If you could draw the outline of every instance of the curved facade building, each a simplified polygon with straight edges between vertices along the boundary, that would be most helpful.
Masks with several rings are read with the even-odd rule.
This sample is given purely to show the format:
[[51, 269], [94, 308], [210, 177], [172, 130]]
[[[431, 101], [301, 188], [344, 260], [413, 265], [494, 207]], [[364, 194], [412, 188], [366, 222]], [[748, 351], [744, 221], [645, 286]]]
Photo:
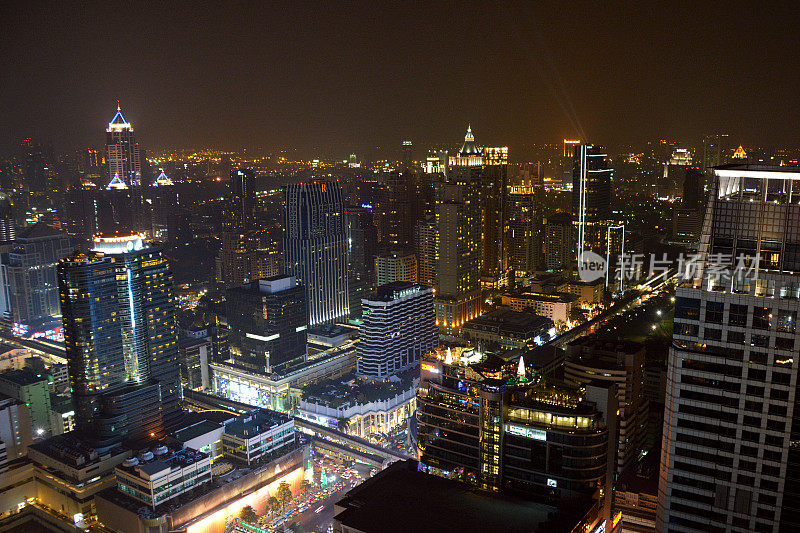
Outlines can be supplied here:
[[284, 190], [285, 210], [284, 239], [284, 274], [296, 277], [298, 283], [306, 288], [308, 311], [308, 326], [325, 323], [332, 323], [349, 316], [348, 281], [347, 277], [348, 259], [348, 243], [341, 187], [336, 181], [315, 181], [288, 185]]

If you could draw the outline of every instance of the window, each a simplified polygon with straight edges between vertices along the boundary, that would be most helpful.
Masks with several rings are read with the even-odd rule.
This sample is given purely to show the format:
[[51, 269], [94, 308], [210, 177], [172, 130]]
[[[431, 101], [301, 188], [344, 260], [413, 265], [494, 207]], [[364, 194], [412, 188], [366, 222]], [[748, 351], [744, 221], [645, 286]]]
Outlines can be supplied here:
[[780, 309], [776, 311], [777, 318], [776, 321], [776, 330], [780, 332], [791, 333], [795, 333], [796, 329], [797, 314], [796, 311], [782, 310]]
[[744, 344], [745, 340], [745, 333], [743, 332], [732, 331], [728, 331], [727, 336], [727, 342], [737, 344]]
[[693, 320], [699, 320], [700, 310], [700, 299], [679, 297], [676, 298], [675, 313], [675, 318], [679, 318]]
[[729, 319], [728, 324], [731, 326], [743, 327], [747, 327], [747, 305], [730, 304]]
[[706, 327], [704, 330], [704, 338], [707, 340], [720, 341], [722, 337], [722, 330], [715, 328], [710, 328]]
[[697, 337], [699, 332], [699, 326], [696, 324], [692, 324], [676, 323], [674, 326], [676, 335], [682, 335], [686, 336]]
[[706, 307], [705, 322], [713, 324], [722, 324], [723, 322], [724, 304], [721, 302], [712, 302], [710, 301], [706, 303]]
[[769, 336], [765, 335], [753, 334], [751, 336], [751, 346], [762, 347], [769, 347]]
[[765, 330], [769, 330], [771, 325], [772, 313], [770, 308], [762, 307], [754, 307], [753, 312], [753, 318], [752, 327], [755, 329]]

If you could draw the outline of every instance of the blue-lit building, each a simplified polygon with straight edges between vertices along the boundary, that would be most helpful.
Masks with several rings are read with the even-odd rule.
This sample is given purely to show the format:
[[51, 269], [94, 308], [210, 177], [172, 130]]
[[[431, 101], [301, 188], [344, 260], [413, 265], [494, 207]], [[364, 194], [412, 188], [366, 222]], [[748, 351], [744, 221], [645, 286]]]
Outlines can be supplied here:
[[159, 436], [180, 416], [180, 390], [177, 329], [171, 271], [161, 249], [143, 246], [141, 236], [134, 234], [114, 234], [95, 236], [93, 251], [88, 254], [77, 253], [59, 262], [58, 275], [67, 356], [78, 429], [99, 447], [112, 445], [127, 436]]
[[347, 318], [349, 314], [348, 281], [348, 241], [341, 187], [338, 182], [317, 180], [310, 182], [291, 184], [285, 188], [284, 259], [284, 273], [296, 277], [297, 282], [306, 288], [309, 326], [325, 323], [331, 323]]

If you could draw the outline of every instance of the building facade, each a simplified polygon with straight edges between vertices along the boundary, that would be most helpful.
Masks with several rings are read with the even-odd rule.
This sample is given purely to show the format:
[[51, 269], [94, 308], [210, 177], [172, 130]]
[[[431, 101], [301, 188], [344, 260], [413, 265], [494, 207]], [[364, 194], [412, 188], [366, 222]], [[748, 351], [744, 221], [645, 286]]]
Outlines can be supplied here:
[[404, 250], [393, 249], [383, 251], [376, 256], [375, 261], [376, 283], [377, 287], [399, 281], [408, 282], [416, 282], [418, 277], [418, 263], [417, 258], [414, 252], [408, 249]]
[[330, 323], [346, 318], [349, 314], [347, 235], [341, 188], [337, 181], [315, 181], [288, 185], [285, 190], [284, 257], [284, 273], [295, 277], [305, 288], [307, 297], [308, 325], [312, 326], [323, 323]]
[[588, 385], [585, 392], [547, 384], [515, 362], [489, 358], [477, 363], [436, 359], [423, 360], [421, 381], [418, 396], [418, 425], [420, 461], [427, 471], [469, 482], [487, 489], [523, 494], [541, 501], [594, 500], [609, 514], [614, 453], [609, 436], [616, 432], [616, 402], [612, 387]]
[[[700, 268], [688, 274], [676, 294], [673, 341], [668, 360], [657, 531], [793, 531], [800, 528], [800, 451], [793, 444], [800, 436], [800, 424], [797, 420], [798, 353], [800, 337], [796, 324], [800, 305], [800, 213], [796, 189], [800, 183], [800, 173], [795, 168], [728, 165], [716, 169], [700, 241]], [[745, 258], [759, 258], [757, 265]]]
[[420, 284], [405, 282], [396, 282], [379, 287], [375, 295], [362, 301], [364, 316], [360, 341], [357, 347], [357, 374], [368, 377], [382, 379], [401, 371], [416, 363], [425, 354], [438, 345], [438, 335], [436, 330], [432, 288]]
[[139, 234], [101, 235], [95, 238], [94, 250], [88, 254], [77, 253], [59, 262], [58, 271], [66, 351], [78, 428], [101, 446], [112, 445], [128, 434], [163, 434], [165, 427], [180, 416], [180, 388], [177, 329], [171, 271], [161, 248], [145, 247]]
[[306, 290], [298, 285], [293, 276], [277, 276], [271, 278], [261, 279], [239, 287], [229, 289], [226, 293], [226, 314], [230, 330], [229, 343], [232, 358], [235, 364], [261, 373], [282, 372], [305, 361], [307, 328]]
[[124, 183], [128, 187], [141, 185], [142, 174], [139, 144], [136, 140], [132, 125], [125, 120], [118, 105], [117, 112], [108, 126], [106, 133], [106, 146], [110, 180]]

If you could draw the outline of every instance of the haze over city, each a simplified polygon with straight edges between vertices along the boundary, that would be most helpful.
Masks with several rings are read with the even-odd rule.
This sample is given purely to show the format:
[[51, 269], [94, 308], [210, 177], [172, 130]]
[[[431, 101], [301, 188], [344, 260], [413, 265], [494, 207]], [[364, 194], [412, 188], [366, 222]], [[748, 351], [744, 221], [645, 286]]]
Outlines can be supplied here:
[[44, 137], [66, 150], [97, 142], [94, 130], [118, 99], [142, 132], [147, 132], [149, 150], [205, 148], [280, 150], [297, 149], [301, 157], [343, 157], [352, 152], [392, 158], [399, 139], [413, 139], [416, 144], [450, 142], [454, 131], [461, 131], [469, 121], [486, 143], [510, 145], [513, 160], [526, 161], [528, 145], [577, 138], [612, 146], [660, 138], [695, 143], [708, 132], [725, 131], [742, 143], [762, 146], [800, 142], [795, 124], [799, 121], [796, 41], [797, 11], [790, 3], [756, 6], [747, 2], [705, 3], [531, 4], [441, 3], [304, 3], [198, 5], [186, 2], [163, 5], [92, 2], [79, 5], [32, 2], [21, 7], [4, 2], [2, 52], [4, 68], [0, 72], [0, 150], [8, 153], [17, 137]]

